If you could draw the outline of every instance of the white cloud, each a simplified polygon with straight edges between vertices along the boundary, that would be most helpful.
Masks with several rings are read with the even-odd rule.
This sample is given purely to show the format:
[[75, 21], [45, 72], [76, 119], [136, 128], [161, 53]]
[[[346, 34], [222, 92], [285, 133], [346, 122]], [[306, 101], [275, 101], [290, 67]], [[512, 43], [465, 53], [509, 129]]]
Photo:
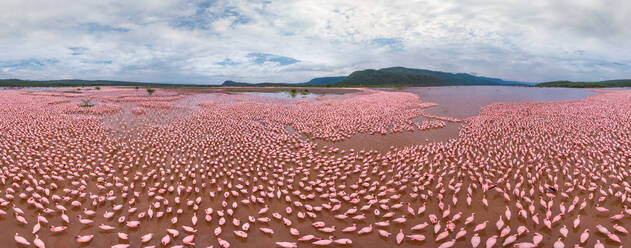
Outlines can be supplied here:
[[[157, 1], [36, 1], [6, 0], [0, 2], [0, 45], [3, 55], [0, 59], [0, 78], [18, 78], [39, 79], [62, 78], [108, 79], [171, 82], [219, 83], [228, 79], [252, 82], [301, 82], [316, 76], [345, 75], [357, 69], [402, 66], [459, 72], [468, 72], [514, 80], [537, 81], [562, 79], [585, 80], [631, 77], [631, 25], [631, 1], [568, 0], [534, 0], [526, 2], [517, 0], [338, 1], [329, 0], [309, 1], [257, 1], [237, 0], [195, 1], [179, 0]], [[296, 59], [297, 63], [255, 62], [248, 54], [265, 54], [277, 58]], [[42, 66], [13, 66], [28, 60]], [[70, 49], [81, 47], [80, 53]]]

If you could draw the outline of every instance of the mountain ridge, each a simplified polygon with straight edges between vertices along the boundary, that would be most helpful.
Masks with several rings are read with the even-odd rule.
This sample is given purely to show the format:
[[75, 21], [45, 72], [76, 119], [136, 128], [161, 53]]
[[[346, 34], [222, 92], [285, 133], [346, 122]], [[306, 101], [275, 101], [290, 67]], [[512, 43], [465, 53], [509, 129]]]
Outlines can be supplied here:
[[477, 76], [465, 73], [456, 73], [399, 67], [389, 67], [376, 70], [374, 69], [358, 70], [353, 72], [347, 76], [329, 77], [321, 77], [315, 78], [307, 82], [291, 84], [285, 83], [248, 83], [229, 81], [225, 81], [221, 86], [325, 86], [337, 86], [341, 87], [346, 86], [357, 86], [361, 87], [380, 86], [442, 86], [465, 85], [513, 85], [526, 86], [530, 84], [524, 82], [508, 81], [496, 78]]
[[456, 73], [401, 67], [388, 67], [380, 69], [370, 69], [354, 71], [347, 76], [316, 77], [306, 82], [296, 83], [273, 83], [269, 82], [259, 83], [250, 83], [227, 80], [221, 84], [189, 84], [167, 83], [138, 82], [130, 81], [65, 79], [57, 80], [32, 80], [10, 79], [0, 79], [0, 87], [61, 87], [108, 86], [130, 86], [153, 87], [205, 87], [226, 86], [257, 87], [310, 86], [337, 87], [368, 87], [391, 86], [444, 86], [467, 85], [504, 85], [548, 87], [594, 88], [617, 87], [631, 87], [631, 79], [610, 80], [590, 82], [556, 81], [537, 83], [529, 83], [475, 75], [467, 73]]
[[620, 79], [618, 80], [610, 80], [589, 82], [585, 82], [563, 81], [565, 80], [559, 81], [554, 81], [539, 83], [534, 86], [539, 87], [552, 87], [575, 88], [601, 88], [624, 87], [631, 87], [631, 79]]
[[512, 81], [506, 81], [501, 79], [495, 78], [477, 76], [465, 73], [453, 73], [423, 69], [417, 69], [401, 67], [389, 67], [376, 70], [370, 69], [360, 71], [356, 71], [337, 84], [352, 85], [393, 85], [416, 86], [436, 86], [459, 85], [526, 85], [528, 83]]

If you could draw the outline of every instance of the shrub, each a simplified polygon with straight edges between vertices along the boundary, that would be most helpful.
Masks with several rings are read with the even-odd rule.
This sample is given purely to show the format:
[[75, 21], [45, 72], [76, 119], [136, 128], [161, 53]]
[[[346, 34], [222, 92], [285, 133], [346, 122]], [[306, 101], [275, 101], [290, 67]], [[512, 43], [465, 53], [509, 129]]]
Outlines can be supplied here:
[[81, 107], [85, 108], [92, 107], [95, 105], [89, 101], [90, 100], [84, 99], [80, 101], [82, 101], [82, 104], [78, 106]]

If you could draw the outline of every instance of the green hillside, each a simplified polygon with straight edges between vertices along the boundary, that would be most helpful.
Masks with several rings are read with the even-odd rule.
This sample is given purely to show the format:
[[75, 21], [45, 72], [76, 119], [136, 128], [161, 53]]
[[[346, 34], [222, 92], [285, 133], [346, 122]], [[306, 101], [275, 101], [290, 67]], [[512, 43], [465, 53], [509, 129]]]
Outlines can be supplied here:
[[537, 87], [556, 87], [579, 88], [602, 88], [625, 87], [631, 87], [631, 79], [624, 79], [622, 80], [612, 80], [592, 82], [583, 82], [561, 81], [556, 81], [540, 83], [535, 85]]
[[392, 67], [376, 70], [371, 69], [360, 71], [355, 71], [343, 80], [336, 84], [343, 85], [363, 85], [367, 86], [382, 85], [395, 85], [418, 86], [434, 86], [457, 85], [520, 85], [524, 83], [510, 81], [506, 81], [495, 78], [481, 77], [463, 73], [451, 73], [419, 69], [414, 69], [399, 67]]

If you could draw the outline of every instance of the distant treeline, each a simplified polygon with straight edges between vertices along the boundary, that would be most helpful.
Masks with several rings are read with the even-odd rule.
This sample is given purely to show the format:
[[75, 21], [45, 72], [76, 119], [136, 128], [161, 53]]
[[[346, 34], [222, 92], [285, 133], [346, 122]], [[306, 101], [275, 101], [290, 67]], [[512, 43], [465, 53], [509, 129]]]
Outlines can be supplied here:
[[[347, 76], [315, 78], [307, 82], [299, 83], [253, 83], [237, 82], [229, 80], [220, 85], [200, 84], [156, 83], [135, 82], [129, 81], [94, 80], [45, 80], [41, 81], [33, 80], [7, 79], [0, 79], [0, 87], [77, 87], [102, 86], [160, 87], [212, 87], [225, 86], [248, 87], [395, 87], [418, 86], [439, 86], [462, 85], [507, 85], [530, 86], [526, 83], [513, 81], [506, 81], [501, 79], [477, 76], [465, 73], [455, 73], [398, 67], [392, 67], [376, 70], [368, 70], [356, 71]], [[536, 84], [535, 87], [556, 87], [589, 88], [631, 87], [631, 79], [592, 82], [553, 81]]]
[[537, 87], [555, 87], [578, 88], [601, 88], [624, 87], [631, 87], [631, 79], [625, 79], [623, 80], [613, 80], [593, 82], [583, 82], [561, 81], [556, 81], [540, 83], [535, 85]]
[[371, 70], [355, 71], [343, 80], [335, 84], [360, 86], [373, 85], [390, 85], [413, 86], [439, 86], [462, 85], [525, 85], [525, 83], [519, 82], [501, 80], [501, 79], [477, 76], [465, 73], [452, 73], [437, 71], [399, 67], [391, 67], [377, 70]]
[[465, 73], [452, 73], [437, 71], [399, 67], [391, 67], [377, 70], [366, 70], [356, 71], [347, 76], [327, 77], [314, 78], [307, 82], [299, 83], [252, 83], [238, 82], [229, 80], [220, 85], [209, 85], [148, 83], [123, 81], [93, 80], [58, 80], [36, 81], [13, 79], [0, 80], [0, 87], [75, 87], [98, 86], [125, 86], [148, 87], [198, 87], [221, 86], [254, 87], [365, 87], [394, 87], [417, 86], [438, 86], [461, 85], [519, 85], [526, 86], [525, 82], [505, 81], [501, 79], [477, 76]]
[[461, 85], [518, 85], [525, 86], [528, 84], [521, 82], [509, 81], [505, 81], [501, 79], [477, 76], [465, 73], [452, 73], [437, 71], [399, 67], [392, 67], [376, 70], [371, 69], [353, 72], [348, 76], [315, 78], [305, 83], [294, 84], [272, 83], [257, 83], [253, 84], [249, 83], [229, 81], [224, 82], [223, 86], [301, 86], [349, 87], [388, 87], [411, 86], [438, 86]]
[[211, 85], [178, 84], [150, 83], [123, 81], [94, 80], [44, 80], [40, 81], [36, 80], [4, 79], [0, 79], [0, 87], [80, 87], [103, 86], [127, 86], [150, 87], [205, 87]]

